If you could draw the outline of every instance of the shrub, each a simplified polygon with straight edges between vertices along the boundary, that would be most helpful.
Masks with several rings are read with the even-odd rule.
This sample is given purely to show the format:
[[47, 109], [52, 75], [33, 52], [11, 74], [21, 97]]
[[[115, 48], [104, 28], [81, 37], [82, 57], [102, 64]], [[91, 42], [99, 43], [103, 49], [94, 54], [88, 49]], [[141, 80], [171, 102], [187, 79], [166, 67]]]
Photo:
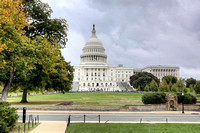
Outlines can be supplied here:
[[16, 110], [15, 108], [11, 108], [9, 104], [10, 103], [4, 102], [0, 102], [0, 130], [1, 128], [0, 133], [7, 133], [13, 129], [16, 124], [17, 120], [19, 116], [17, 115]]
[[148, 94], [144, 94], [142, 97], [142, 102], [145, 104], [159, 104], [164, 103], [167, 101], [165, 100], [166, 94], [164, 93], [146, 93]]
[[178, 103], [191, 104], [196, 104], [197, 100], [196, 97], [190, 94], [186, 94], [182, 95], [182, 93], [177, 93], [178, 99]]

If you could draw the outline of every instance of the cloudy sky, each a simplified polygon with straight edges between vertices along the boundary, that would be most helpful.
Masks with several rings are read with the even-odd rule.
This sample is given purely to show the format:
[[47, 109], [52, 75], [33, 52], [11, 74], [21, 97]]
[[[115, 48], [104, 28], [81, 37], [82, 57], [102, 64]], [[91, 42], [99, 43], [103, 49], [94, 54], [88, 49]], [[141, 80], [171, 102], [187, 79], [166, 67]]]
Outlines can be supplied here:
[[188, 78], [192, 77], [200, 80], [200, 0], [42, 0], [50, 5], [54, 12], [53, 13], [52, 18], [65, 18], [69, 26], [68, 37], [68, 42], [66, 48], [61, 51], [64, 56], [66, 61], [71, 61], [71, 65], [78, 65], [80, 62], [80, 56], [85, 43], [91, 37], [92, 24], [96, 25], [97, 36], [102, 42], [106, 50], [106, 53], [108, 57], [108, 64], [117, 66], [119, 64], [124, 64], [125, 67], [141, 68], [152, 65], [165, 65], [180, 66], [180, 74], [182, 78]]

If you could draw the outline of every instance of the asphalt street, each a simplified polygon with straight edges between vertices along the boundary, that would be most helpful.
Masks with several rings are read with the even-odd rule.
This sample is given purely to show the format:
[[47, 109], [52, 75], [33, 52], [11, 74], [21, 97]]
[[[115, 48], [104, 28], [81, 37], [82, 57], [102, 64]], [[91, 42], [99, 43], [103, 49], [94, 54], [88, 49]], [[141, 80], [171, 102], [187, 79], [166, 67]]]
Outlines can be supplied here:
[[[106, 123], [113, 122], [121, 122], [146, 123], [200, 123], [200, 115], [198, 114], [150, 114], [144, 113], [146, 114], [138, 113], [130, 114], [129, 112], [128, 114], [124, 113], [107, 113], [100, 114], [102, 113], [92, 113], [94, 114], [86, 113], [63, 113], [39, 112], [33, 112], [29, 113], [29, 111], [26, 115], [26, 120], [28, 121], [30, 117], [31, 114], [35, 120], [35, 117], [39, 116], [40, 123], [42, 121], [67, 121], [70, 115], [70, 118], [71, 122], [98, 122], [100, 121], [101, 123], [108, 122]], [[19, 121], [22, 121], [22, 112], [17, 113], [20, 115]]]

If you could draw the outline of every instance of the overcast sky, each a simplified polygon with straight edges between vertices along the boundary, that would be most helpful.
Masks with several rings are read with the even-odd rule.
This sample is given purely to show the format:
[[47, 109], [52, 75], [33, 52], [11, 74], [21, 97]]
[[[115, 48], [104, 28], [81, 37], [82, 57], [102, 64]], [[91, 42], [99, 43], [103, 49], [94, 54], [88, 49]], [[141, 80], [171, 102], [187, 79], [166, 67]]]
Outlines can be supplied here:
[[66, 61], [71, 61], [71, 65], [78, 65], [80, 62], [80, 56], [85, 43], [91, 36], [92, 25], [95, 24], [96, 26], [97, 37], [102, 41], [104, 47], [105, 47], [108, 58], [108, 64], [117, 66], [118, 64], [122, 64], [126, 67], [138, 68], [142, 68], [146, 66], [155, 65], [180, 66], [180, 74], [182, 78], [188, 78], [192, 77], [200, 80], [200, 0], [42, 0], [50, 5], [54, 12], [53, 13], [52, 18], [65, 18], [69, 26], [68, 37], [68, 41], [65, 49], [61, 50], [64, 56]]

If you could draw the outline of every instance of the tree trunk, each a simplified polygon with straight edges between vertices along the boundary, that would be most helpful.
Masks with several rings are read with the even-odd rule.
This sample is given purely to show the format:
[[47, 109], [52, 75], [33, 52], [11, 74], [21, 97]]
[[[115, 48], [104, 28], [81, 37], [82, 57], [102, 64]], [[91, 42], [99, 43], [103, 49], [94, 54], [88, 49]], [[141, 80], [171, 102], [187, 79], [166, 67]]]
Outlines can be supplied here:
[[23, 89], [23, 93], [21, 102], [19, 103], [28, 103], [27, 98], [27, 89]]
[[10, 72], [10, 75], [9, 79], [6, 83], [3, 90], [1, 100], [4, 102], [8, 101], [7, 100], [8, 93], [12, 82], [14, 76], [14, 72]]

